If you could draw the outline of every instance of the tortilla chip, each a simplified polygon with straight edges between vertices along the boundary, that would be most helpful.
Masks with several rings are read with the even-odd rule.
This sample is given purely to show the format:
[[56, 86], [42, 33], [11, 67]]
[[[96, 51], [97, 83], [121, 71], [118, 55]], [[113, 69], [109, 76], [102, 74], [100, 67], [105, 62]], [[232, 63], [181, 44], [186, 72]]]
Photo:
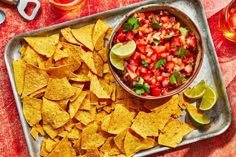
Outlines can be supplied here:
[[142, 137], [145, 138], [147, 138], [149, 136], [158, 136], [159, 125], [159, 121], [161, 121], [160, 117], [155, 115], [157, 114], [152, 112], [148, 113], [145, 112], [141, 111], [140, 111], [137, 116], [136, 116], [132, 125], [131, 128], [133, 130]]
[[65, 137], [56, 145], [55, 149], [46, 157], [60, 157], [58, 156], [63, 157], [72, 157], [72, 149], [71, 151], [72, 147], [70, 142], [69, 142], [67, 137]]
[[19, 95], [21, 95], [24, 87], [24, 78], [25, 70], [26, 66], [24, 61], [22, 60], [14, 60], [12, 63], [13, 68], [14, 78], [16, 86], [17, 91]]
[[19, 50], [21, 57], [24, 57], [25, 52], [28, 46], [27, 42], [26, 44], [25, 42], [20, 48]]
[[112, 27], [110, 27], [107, 31], [104, 38], [107, 39], [109, 39], [111, 35], [112, 31]]
[[57, 101], [53, 101], [56, 102], [62, 109], [66, 110], [70, 99], [69, 98], [67, 99], [59, 100]]
[[[109, 125], [108, 130], [109, 133], [114, 134], [118, 134], [124, 130], [125, 130], [130, 127], [132, 122], [134, 118], [136, 113], [131, 111], [122, 104], [116, 104], [114, 112], [112, 112], [112, 114]], [[121, 120], [122, 118], [122, 122]]]
[[74, 102], [78, 97], [82, 91], [84, 86], [84, 84], [79, 84], [77, 87], [73, 86], [74, 90], [75, 90], [75, 94], [70, 98], [70, 102]]
[[99, 54], [97, 55], [101, 55], [100, 56], [104, 62], [107, 62], [108, 61], [107, 50], [104, 46], [102, 49], [97, 52]]
[[81, 47], [79, 46], [74, 45], [67, 43], [61, 42], [60, 45], [61, 43], [63, 47], [61, 48], [63, 49], [62, 53], [66, 53], [68, 57], [63, 58], [55, 62], [55, 66], [68, 65], [70, 65], [70, 68], [72, 72], [76, 71], [81, 65], [81, 60], [80, 55]]
[[187, 105], [191, 102], [190, 101], [187, 97], [185, 97], [182, 91], [179, 95], [179, 107], [183, 110], [185, 110]]
[[46, 69], [47, 73], [49, 74], [51, 78], [61, 78], [70, 76], [71, 72], [72, 72], [71, 69], [71, 65], [67, 64], [68, 65], [63, 65], [56, 67], [50, 67]]
[[98, 98], [103, 99], [101, 98], [106, 99], [110, 99], [110, 96], [112, 91], [109, 91], [109, 86], [106, 82], [105, 84], [105, 81], [103, 82], [98, 79], [97, 76], [93, 75], [95, 76], [92, 76], [90, 86], [90, 91], [94, 93]]
[[49, 153], [46, 148], [46, 142], [43, 140], [41, 143], [40, 152], [40, 156], [46, 157], [46, 155], [47, 157]]
[[77, 128], [73, 128], [68, 134], [68, 138], [71, 140], [73, 140], [80, 139], [80, 135], [81, 137], [80, 132]]
[[45, 124], [43, 124], [43, 129], [50, 138], [54, 139], [58, 134], [58, 130], [56, 130], [53, 128], [52, 127], [52, 126]]
[[95, 120], [95, 113], [93, 112], [96, 112], [96, 108], [93, 108], [89, 111], [80, 110], [76, 113], [75, 118], [82, 123], [82, 124], [87, 125], [91, 122]]
[[97, 123], [93, 122], [95, 123], [90, 123], [87, 127], [83, 129], [82, 133], [81, 146], [82, 149], [88, 149], [92, 147], [96, 147], [97, 148], [103, 145], [106, 140], [106, 138], [103, 134], [103, 133], [98, 130], [98, 126]]
[[41, 118], [42, 120], [41, 113], [42, 100], [40, 99], [30, 97], [26, 97], [22, 100], [23, 104], [23, 113], [26, 120], [30, 126], [33, 126], [40, 122]]
[[94, 74], [96, 74], [101, 77], [103, 74], [103, 62], [100, 56], [94, 53], [89, 51], [89, 52], [82, 51], [80, 55], [82, 60], [83, 60], [83, 61], [89, 68]]
[[24, 37], [25, 41], [38, 53], [49, 58], [50, 57], [54, 54], [56, 47], [56, 45], [59, 41], [59, 34], [55, 34], [47, 37]]
[[108, 132], [109, 124], [110, 124], [111, 114], [107, 114], [107, 116], [106, 114], [102, 120], [101, 129], [104, 131]]
[[58, 141], [54, 141], [53, 139], [47, 138], [45, 140], [44, 138], [42, 142], [45, 142], [45, 148], [47, 151], [48, 152], [52, 152], [52, 151], [56, 146], [58, 143]]
[[75, 74], [80, 75], [88, 75], [89, 71], [89, 69], [87, 65], [83, 62], [82, 63], [80, 67], [76, 72], [75, 70]]
[[67, 123], [70, 119], [70, 118], [69, 114], [60, 107], [56, 102], [48, 100], [44, 98], [43, 100], [42, 111], [42, 115], [43, 123], [51, 125], [54, 129], [56, 129], [62, 126]]
[[96, 147], [92, 147], [92, 148], [87, 149], [86, 154], [83, 156], [88, 157], [101, 157], [100, 154], [100, 153]]
[[39, 98], [43, 97], [46, 90], [46, 87], [44, 87], [34, 92], [29, 95], [30, 97]]
[[109, 26], [104, 22], [102, 20], [98, 19], [96, 22], [96, 24], [95, 24], [92, 36], [93, 43], [95, 50], [99, 50], [103, 48], [101, 47], [104, 47], [104, 38], [107, 31], [110, 27], [111, 26]]
[[59, 42], [57, 45], [55, 52], [53, 56], [53, 60], [56, 61], [61, 60], [61, 59], [69, 57], [69, 54], [64, 50], [62, 42]]
[[114, 137], [114, 141], [116, 145], [122, 153], [125, 153], [124, 146], [124, 140], [127, 133], [127, 130], [125, 130], [119, 133], [119, 134]]
[[90, 79], [87, 75], [83, 74], [77, 74], [79, 75], [74, 74], [74, 77], [70, 78], [70, 80], [78, 82], [89, 82], [90, 80]]
[[160, 134], [158, 138], [158, 142], [161, 146], [162, 145], [174, 148], [181, 142], [183, 137], [193, 130], [193, 128], [187, 124], [180, 121], [176, 119], [170, 119], [166, 125], [165, 127]]
[[86, 91], [82, 91], [75, 101], [71, 102], [69, 106], [69, 112], [71, 119], [75, 116], [77, 112], [80, 107], [80, 106], [82, 103], [87, 94], [87, 92]]
[[103, 61], [101, 57], [96, 53], [93, 53], [93, 58], [96, 71], [96, 73], [94, 73], [101, 77], [103, 76]]
[[127, 156], [131, 156], [137, 152], [141, 150], [147, 149], [152, 147], [155, 146], [155, 141], [154, 139], [149, 137], [145, 139], [140, 138], [136, 136], [129, 131], [127, 131], [127, 133], [125, 137], [124, 144], [124, 146], [125, 152]]
[[81, 43], [90, 50], [92, 51], [94, 50], [94, 46], [92, 40], [92, 36], [94, 25], [95, 24], [90, 24], [85, 26], [84, 26], [78, 29], [72, 29], [71, 31], [74, 37]]
[[36, 140], [38, 139], [39, 134], [35, 126], [33, 126], [30, 131], [31, 136]]
[[40, 69], [30, 64], [26, 64], [25, 74], [24, 85], [22, 96], [23, 97], [24, 97], [42, 88], [46, 86], [48, 81], [48, 75], [45, 70]]
[[114, 154], [114, 156], [120, 154], [121, 154], [120, 150], [118, 149], [114, 142], [113, 137], [108, 137], [106, 141], [102, 146], [100, 149], [100, 151], [105, 152], [103, 153], [108, 153], [109, 156], [113, 156]]
[[83, 101], [83, 102], [80, 106], [80, 110], [85, 110], [89, 111], [91, 109], [90, 100], [90, 93], [89, 91], [87, 95]]
[[75, 90], [74, 89], [67, 79], [66, 77], [62, 78], [49, 78], [48, 83], [45, 93], [44, 97], [50, 100], [61, 100], [69, 98], [75, 94]]
[[82, 44], [78, 42], [73, 35], [70, 27], [66, 27], [68, 28], [61, 29], [61, 33], [62, 35], [66, 40], [67, 41], [70, 43], [78, 45], [80, 45]]
[[26, 50], [23, 57], [22, 58], [26, 63], [34, 65], [40, 67], [38, 66], [43, 63], [40, 62], [45, 62], [46, 59], [45, 59], [40, 55], [33, 49], [29, 46], [27, 46]]

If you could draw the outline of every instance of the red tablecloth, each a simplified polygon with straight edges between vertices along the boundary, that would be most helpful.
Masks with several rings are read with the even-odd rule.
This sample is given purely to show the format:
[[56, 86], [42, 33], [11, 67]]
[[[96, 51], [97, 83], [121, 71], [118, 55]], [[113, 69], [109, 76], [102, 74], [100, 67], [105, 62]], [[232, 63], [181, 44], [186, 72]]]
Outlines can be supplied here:
[[[11, 88], [4, 61], [4, 48], [9, 40], [16, 35], [22, 33], [69, 20], [78, 17], [86, 16], [114, 8], [116, 8], [141, 1], [142, 0], [85, 0], [81, 6], [80, 10], [75, 10], [69, 13], [62, 15], [57, 14], [51, 7], [47, 0], [40, 0], [41, 4], [41, 9], [35, 20], [31, 21], [26, 21], [22, 19], [16, 9], [16, 6], [10, 6], [0, 2], [0, 9], [6, 13], [7, 19], [0, 27], [0, 127], [0, 157], [27, 157], [29, 156], [24, 136], [22, 130], [18, 114], [13, 97]], [[198, 142], [188, 145], [153, 155], [152, 156], [178, 157], [183, 156], [192, 157], [196, 156], [209, 157], [226, 157], [235, 156], [236, 152], [236, 126], [235, 124], [236, 120], [234, 116], [236, 111], [236, 69], [234, 63], [236, 63], [236, 44], [225, 40], [217, 27], [218, 23], [219, 10], [221, 10], [231, 0], [201, 0], [204, 7], [212, 35], [221, 69], [230, 101], [233, 114], [233, 118], [232, 123], [227, 131], [216, 137]]]

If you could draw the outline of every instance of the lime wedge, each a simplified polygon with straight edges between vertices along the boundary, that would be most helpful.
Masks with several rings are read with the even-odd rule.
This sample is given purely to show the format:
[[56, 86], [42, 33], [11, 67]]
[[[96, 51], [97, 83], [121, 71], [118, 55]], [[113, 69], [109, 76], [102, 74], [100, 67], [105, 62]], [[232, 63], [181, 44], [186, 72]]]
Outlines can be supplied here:
[[200, 110], [204, 110], [205, 111], [211, 109], [213, 107], [217, 100], [217, 96], [218, 97], [216, 92], [215, 89], [214, 89], [211, 87], [206, 85], [205, 88], [205, 92], [201, 101], [201, 103], [199, 107]]
[[120, 58], [113, 53], [113, 51], [110, 51], [110, 52], [109, 56], [111, 64], [116, 68], [119, 70], [123, 71], [124, 69], [124, 60]]
[[192, 99], [197, 99], [203, 97], [203, 96], [205, 92], [205, 84], [206, 84], [204, 80], [201, 80], [199, 83], [192, 88], [190, 88], [186, 90], [185, 89], [184, 95], [189, 98]]
[[112, 47], [111, 50], [114, 54], [120, 58], [124, 59], [128, 58], [134, 53], [136, 48], [136, 44], [135, 41], [132, 40], [123, 45], [120, 43], [117, 44]]
[[198, 109], [198, 108], [190, 104], [187, 105], [187, 110], [189, 114], [193, 124], [194, 125], [197, 127], [201, 127], [206, 125], [210, 123], [210, 119], [206, 118], [203, 113], [199, 110]]

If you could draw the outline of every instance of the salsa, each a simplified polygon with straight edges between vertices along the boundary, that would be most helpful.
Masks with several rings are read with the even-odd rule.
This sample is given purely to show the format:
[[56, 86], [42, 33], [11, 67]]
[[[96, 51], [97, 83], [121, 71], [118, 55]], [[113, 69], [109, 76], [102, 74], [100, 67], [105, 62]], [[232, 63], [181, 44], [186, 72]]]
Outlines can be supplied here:
[[188, 78], [192, 75], [196, 60], [196, 58], [198, 51], [195, 33], [190, 30], [173, 15], [166, 11], [158, 11], [156, 12], [144, 12], [132, 14], [128, 19], [118, 30], [115, 36], [112, 44], [114, 45], [118, 43], [126, 44], [128, 42], [133, 40], [136, 44], [136, 48], [132, 55], [128, 58], [124, 59], [124, 69], [121, 73], [122, 80], [132, 89], [138, 94], [143, 95], [150, 95], [155, 96], [164, 95], [169, 91], [175, 89], [185, 83]]

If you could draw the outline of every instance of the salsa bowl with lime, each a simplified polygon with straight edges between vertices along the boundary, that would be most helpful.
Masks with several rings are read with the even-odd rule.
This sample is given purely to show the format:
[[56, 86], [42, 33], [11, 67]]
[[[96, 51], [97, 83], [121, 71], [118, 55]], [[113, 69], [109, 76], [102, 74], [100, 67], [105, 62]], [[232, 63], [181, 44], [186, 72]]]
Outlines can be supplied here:
[[162, 4], [153, 4], [151, 5], [146, 5], [131, 11], [124, 17], [114, 29], [110, 38], [107, 48], [110, 68], [114, 77], [121, 87], [122, 87], [132, 95], [144, 99], [154, 99], [165, 98], [176, 94], [187, 88], [196, 77], [202, 65], [204, 52], [202, 38], [197, 27], [187, 15], [174, 7]]

